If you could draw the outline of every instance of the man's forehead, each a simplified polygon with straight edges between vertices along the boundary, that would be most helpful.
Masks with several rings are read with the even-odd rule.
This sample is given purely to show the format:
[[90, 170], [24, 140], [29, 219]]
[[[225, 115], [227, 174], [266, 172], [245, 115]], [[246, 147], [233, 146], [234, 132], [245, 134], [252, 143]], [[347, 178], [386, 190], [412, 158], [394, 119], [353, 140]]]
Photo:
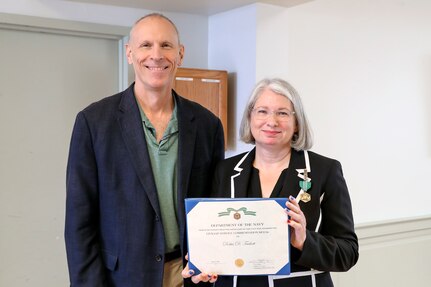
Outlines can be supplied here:
[[154, 16], [144, 18], [135, 24], [131, 31], [130, 36], [139, 36], [140, 38], [145, 37], [145, 33], [140, 32], [149, 32], [154, 29], [158, 30], [161, 28], [166, 29], [167, 33], [163, 33], [163, 37], [167, 37], [177, 40], [178, 38], [178, 34], [176, 28], [172, 24], [172, 23], [162, 17]]

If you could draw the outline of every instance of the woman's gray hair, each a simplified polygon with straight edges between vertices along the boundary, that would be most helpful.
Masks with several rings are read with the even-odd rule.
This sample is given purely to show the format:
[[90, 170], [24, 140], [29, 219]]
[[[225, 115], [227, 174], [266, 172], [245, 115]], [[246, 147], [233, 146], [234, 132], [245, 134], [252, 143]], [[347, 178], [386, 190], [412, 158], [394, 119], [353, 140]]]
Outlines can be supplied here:
[[240, 138], [243, 142], [248, 143], [255, 144], [255, 140], [251, 132], [250, 123], [251, 117], [251, 113], [256, 103], [262, 92], [268, 89], [275, 93], [285, 97], [290, 100], [293, 106], [294, 114], [297, 126], [297, 133], [296, 131], [292, 138], [291, 145], [295, 150], [310, 150], [313, 144], [312, 131], [306, 115], [304, 109], [300, 96], [293, 86], [286, 81], [278, 78], [271, 78], [273, 79], [266, 78], [257, 83], [252, 92], [245, 109], [243, 115], [240, 127]]

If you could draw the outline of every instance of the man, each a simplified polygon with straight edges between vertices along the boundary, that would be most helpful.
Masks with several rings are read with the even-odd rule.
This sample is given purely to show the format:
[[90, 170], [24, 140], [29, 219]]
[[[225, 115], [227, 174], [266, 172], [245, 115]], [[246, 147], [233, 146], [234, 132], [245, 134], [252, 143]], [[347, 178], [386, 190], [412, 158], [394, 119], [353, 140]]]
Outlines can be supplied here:
[[67, 185], [65, 238], [71, 286], [170, 287], [183, 285], [181, 273], [186, 252], [184, 197], [209, 197], [210, 183], [215, 165], [224, 155], [223, 129], [220, 120], [201, 106], [177, 95], [171, 88], [177, 67], [182, 64], [185, 49], [180, 43], [177, 29], [169, 19], [160, 14], [150, 14], [138, 20], [132, 28], [126, 50], [128, 62], [134, 66], [135, 82], [125, 91], [92, 104], [77, 115], [71, 141], [67, 172]]

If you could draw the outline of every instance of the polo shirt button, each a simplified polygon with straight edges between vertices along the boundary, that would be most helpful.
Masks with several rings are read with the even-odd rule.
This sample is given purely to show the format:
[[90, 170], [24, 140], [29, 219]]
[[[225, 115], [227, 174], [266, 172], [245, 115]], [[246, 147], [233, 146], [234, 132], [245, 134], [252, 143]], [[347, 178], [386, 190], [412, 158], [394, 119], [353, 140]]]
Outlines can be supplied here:
[[162, 260], [162, 256], [160, 255], [156, 255], [155, 258], [157, 262], [160, 262]]

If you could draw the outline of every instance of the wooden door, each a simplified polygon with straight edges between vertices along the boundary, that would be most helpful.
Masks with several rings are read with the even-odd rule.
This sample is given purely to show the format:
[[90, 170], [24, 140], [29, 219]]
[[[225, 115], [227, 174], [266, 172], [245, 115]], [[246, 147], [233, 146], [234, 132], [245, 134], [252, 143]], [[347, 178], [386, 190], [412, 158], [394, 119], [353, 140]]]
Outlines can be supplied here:
[[225, 148], [227, 145], [227, 133], [228, 129], [227, 114], [227, 71], [184, 68], [178, 68], [174, 84], [174, 88], [177, 93], [182, 96], [198, 103], [205, 107], [219, 117], [223, 125], [225, 142]]

